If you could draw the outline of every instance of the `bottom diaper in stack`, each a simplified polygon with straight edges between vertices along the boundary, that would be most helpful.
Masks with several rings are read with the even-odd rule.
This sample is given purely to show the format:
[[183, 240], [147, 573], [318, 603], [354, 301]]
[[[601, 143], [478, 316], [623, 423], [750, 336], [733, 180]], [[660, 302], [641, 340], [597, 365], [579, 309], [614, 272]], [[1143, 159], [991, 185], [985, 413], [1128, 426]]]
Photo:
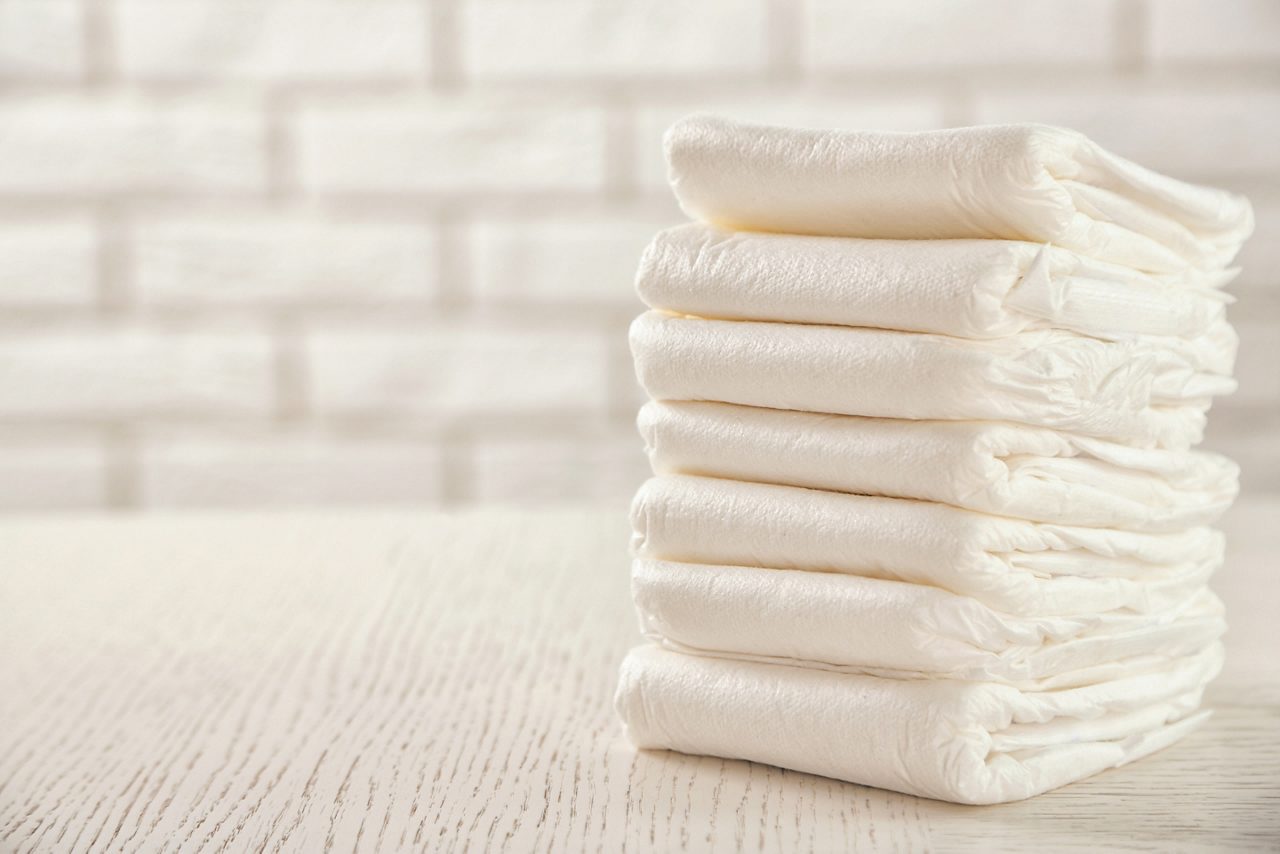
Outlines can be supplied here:
[[1197, 653], [1166, 662], [1163, 666], [1074, 688], [1033, 691], [993, 683], [946, 680], [907, 680], [681, 654], [650, 646], [633, 650], [623, 663], [616, 706], [635, 745], [755, 761], [923, 796], [970, 804], [993, 804], [1026, 798], [1135, 760], [1174, 742], [1207, 718], [1208, 711], [1197, 711], [1204, 687], [1221, 668], [1222, 648], [1216, 643]]

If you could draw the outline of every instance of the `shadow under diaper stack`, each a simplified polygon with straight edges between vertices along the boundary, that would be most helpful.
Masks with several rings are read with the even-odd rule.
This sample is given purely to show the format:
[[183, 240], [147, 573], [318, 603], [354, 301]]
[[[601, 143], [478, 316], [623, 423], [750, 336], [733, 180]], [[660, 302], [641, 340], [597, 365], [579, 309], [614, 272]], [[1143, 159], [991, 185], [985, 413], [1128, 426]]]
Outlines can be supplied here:
[[1225, 318], [1228, 266], [1252, 228], [1252, 211], [1242, 197], [1172, 180], [1108, 153], [1077, 132], [1033, 124], [907, 134], [794, 130], [694, 117], [674, 125], [665, 138], [671, 184], [684, 210], [699, 221], [659, 233], [643, 256], [637, 286], [650, 310], [633, 323], [631, 342], [639, 379], [651, 398], [638, 418], [655, 474], [633, 503], [633, 594], [649, 644], [631, 652], [622, 666], [616, 706], [635, 745], [749, 760], [948, 801], [979, 804], [1019, 800], [1140, 758], [1173, 742], [1205, 720], [1201, 695], [1222, 664], [1223, 608], [1206, 583], [1223, 559], [1223, 536], [1209, 527], [1237, 494], [1237, 468], [1224, 457], [1195, 450], [1213, 397], [1231, 392], [1236, 336]]

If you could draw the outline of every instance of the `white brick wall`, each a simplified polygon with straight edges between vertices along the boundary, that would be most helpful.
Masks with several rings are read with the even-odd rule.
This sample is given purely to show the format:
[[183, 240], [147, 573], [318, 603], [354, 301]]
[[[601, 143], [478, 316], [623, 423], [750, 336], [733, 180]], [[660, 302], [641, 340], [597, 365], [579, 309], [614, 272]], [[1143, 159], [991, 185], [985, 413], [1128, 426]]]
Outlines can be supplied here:
[[1148, 50], [1152, 60], [1158, 66], [1183, 62], [1205, 61], [1236, 62], [1280, 62], [1280, 5], [1272, 0], [1159, 0], [1149, 4], [1150, 29]]
[[488, 326], [439, 324], [408, 331], [355, 331], [320, 329], [310, 332], [307, 343], [308, 383], [316, 411], [321, 415], [357, 417], [410, 417], [454, 425], [471, 416], [497, 416], [514, 421], [528, 416], [569, 420], [579, 416], [601, 415], [608, 393], [607, 342], [597, 331], [548, 331], [493, 328]]
[[255, 191], [264, 188], [266, 160], [265, 117], [260, 106], [236, 96], [151, 96], [115, 93], [103, 96], [82, 94], [16, 95], [0, 103], [0, 193], [64, 196], [76, 194], [143, 193], [207, 193]]
[[748, 74], [764, 70], [769, 58], [767, 0], [656, 0], [602, 3], [594, 0], [462, 0], [462, 65], [467, 74], [478, 78], [540, 79], [573, 75], [666, 76], [681, 74]]
[[121, 71], [128, 78], [148, 80], [207, 80], [240, 79], [262, 81], [328, 80], [339, 82], [422, 78], [429, 64], [424, 46], [429, 42], [427, 7], [414, 0], [116, 0], [115, 8]]
[[1112, 28], [1118, 4], [1115, 0], [1076, 0], [1066, 3], [1003, 0], [916, 0], [908, 8], [895, 0], [875, 0], [853, 3], [842, 0], [813, 0], [805, 31], [810, 67], [820, 70], [894, 71], [937, 68], [989, 67], [1013, 64], [1094, 67], [1106, 65], [1112, 57]]
[[274, 436], [148, 434], [141, 455], [140, 503], [147, 507], [276, 505], [288, 506], [362, 503], [383, 504], [427, 504], [439, 501], [441, 494], [441, 453], [432, 444], [385, 437], [349, 438], [286, 431]]
[[0, 305], [11, 308], [32, 306], [74, 308], [92, 306], [97, 298], [96, 277], [97, 236], [90, 217], [73, 215], [61, 217], [40, 217], [0, 220]]
[[170, 331], [134, 326], [101, 328], [77, 324], [30, 328], [4, 336], [0, 343], [0, 418], [92, 420], [101, 418], [112, 419], [259, 416], [271, 413], [274, 373], [271, 341], [264, 335], [252, 332]]
[[1270, 0], [931, 0], [917, 4], [796, 0], [0, 0], [0, 510], [219, 505], [598, 501], [623, 505], [646, 465], [632, 423], [640, 398], [625, 348], [634, 266], [650, 233], [681, 218], [666, 186], [659, 139], [674, 119], [700, 109], [786, 124], [907, 129], [1029, 119], [1071, 124], [1146, 165], [1249, 193], [1259, 224], [1237, 283], [1241, 393], [1213, 408], [1208, 444], [1240, 457], [1246, 490], [1280, 492], [1280, 82], [1280, 5]]
[[632, 495], [648, 475], [648, 464], [634, 429], [606, 437], [585, 436], [572, 438], [521, 439], [481, 443], [475, 451], [472, 500], [498, 503], [551, 502], [571, 496], [615, 503], [620, 509], [627, 506]]
[[0, 431], [0, 512], [13, 512], [80, 509], [100, 507], [108, 502], [108, 454], [104, 443], [92, 437], [56, 437], [16, 434], [11, 430]]
[[225, 212], [201, 217], [178, 214], [151, 214], [132, 224], [137, 301], [145, 305], [237, 305], [250, 306], [295, 305], [314, 306], [428, 302], [436, 292], [436, 234], [427, 222], [336, 218], [305, 212], [267, 213], [252, 210], [239, 215]]
[[535, 107], [523, 99], [476, 100], [451, 97], [431, 98], [415, 97], [384, 99], [349, 98], [337, 103], [310, 104], [303, 109], [297, 127], [301, 181], [305, 189], [318, 192], [393, 194], [419, 192], [521, 192], [557, 190], [600, 190], [603, 181], [605, 116], [597, 107]]
[[75, 78], [81, 74], [83, 67], [81, 48], [83, 37], [83, 19], [79, 0], [0, 0], [0, 75], [17, 80], [48, 78]]
[[480, 302], [608, 305], [639, 308], [632, 284], [638, 258], [654, 233], [671, 222], [672, 216], [603, 214], [594, 216], [573, 215], [554, 218], [518, 218], [486, 219], [471, 224], [469, 252], [474, 264], [474, 293]]

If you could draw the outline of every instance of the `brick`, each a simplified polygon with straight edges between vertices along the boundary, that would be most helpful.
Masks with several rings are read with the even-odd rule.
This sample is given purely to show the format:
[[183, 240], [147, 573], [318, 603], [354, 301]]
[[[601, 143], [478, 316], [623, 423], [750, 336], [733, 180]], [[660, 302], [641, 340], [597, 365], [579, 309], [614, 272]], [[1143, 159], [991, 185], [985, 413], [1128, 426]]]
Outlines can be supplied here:
[[636, 124], [635, 153], [639, 184], [648, 191], [665, 191], [667, 181], [662, 142], [664, 131], [681, 118], [695, 112], [711, 112], [742, 121], [803, 127], [896, 130], [904, 131], [921, 130], [944, 126], [943, 102], [937, 97], [911, 96], [893, 98], [841, 96], [801, 89], [766, 91], [749, 96], [684, 99], [659, 107], [646, 108], [640, 111]]
[[12, 332], [0, 339], [0, 417], [101, 419], [158, 416], [260, 415], [269, 412], [272, 400], [272, 354], [267, 337], [249, 332], [165, 332], [131, 326], [119, 328], [70, 327]]
[[1037, 66], [1072, 64], [1105, 65], [1110, 59], [1116, 0], [1090, 0], [1068, 3], [1030, 3], [1013, 0], [935, 0], [913, 3], [909, 9], [892, 0], [850, 3], [839, 0], [813, 0], [807, 20], [806, 51], [811, 69], [880, 71], [1016, 65]]
[[34, 436], [16, 436], [6, 432], [0, 440], [0, 512], [66, 510], [105, 506], [107, 499], [107, 458], [103, 443], [91, 439], [53, 438]]
[[1148, 33], [1147, 52], [1155, 65], [1188, 61], [1273, 62], [1280, 59], [1280, 5], [1271, 0], [1160, 0], [1147, 4]]
[[764, 0], [739, 3], [728, 0], [703, 0], [694, 4], [680, 0], [628, 0], [603, 4], [590, 0], [554, 0], [532, 3], [521, 0], [466, 0], [462, 8], [462, 57], [467, 74], [481, 78], [515, 77], [519, 79], [584, 75], [619, 76], [738, 73], [764, 70], [768, 59], [767, 9]]
[[539, 504], [558, 502], [605, 501], [623, 508], [650, 473], [642, 442], [633, 430], [610, 437], [536, 438], [485, 441], [475, 448], [472, 457], [474, 476], [470, 498], [480, 502]]
[[20, 221], [0, 220], [0, 304], [11, 306], [59, 307], [87, 307], [96, 302], [96, 237], [92, 224], [86, 219], [67, 218], [50, 220], [34, 219]]
[[638, 380], [625, 335], [613, 337], [617, 350], [615, 356], [612, 393], [613, 397], [614, 411], [630, 420], [648, 400], [648, 396]]
[[426, 223], [328, 219], [305, 213], [262, 213], [214, 218], [147, 218], [134, 227], [137, 299], [146, 304], [269, 305], [371, 304], [427, 300], [435, 292], [435, 236]]
[[303, 433], [271, 436], [209, 435], [202, 436], [144, 435], [141, 457], [141, 501], [147, 507], [201, 506], [305, 506], [309, 505], [437, 503], [440, 496], [440, 453], [435, 447], [422, 443], [380, 438], [339, 438]]
[[19, 79], [48, 78], [62, 79], [78, 77], [83, 71], [82, 43], [83, 37], [83, 22], [80, 3], [75, 0], [0, 0], [0, 78]]
[[265, 129], [261, 111], [239, 99], [187, 96], [168, 98], [122, 95], [105, 96], [67, 95], [12, 97], [0, 103], [0, 192], [51, 195], [84, 193], [233, 192], [262, 189], [265, 175]]
[[316, 410], [327, 415], [400, 417], [449, 422], [475, 415], [519, 415], [570, 416], [602, 410], [607, 394], [606, 349], [602, 337], [592, 332], [552, 332], [509, 330], [472, 324], [440, 325], [413, 331], [360, 331], [314, 330], [308, 337], [309, 380]]
[[534, 107], [523, 102], [457, 98], [397, 97], [380, 99], [351, 99], [305, 106], [299, 120], [300, 170], [304, 186], [309, 190], [346, 193], [582, 191], [599, 189], [603, 183], [605, 120], [599, 110], [577, 107]]
[[1106, 148], [1138, 163], [1182, 179], [1206, 181], [1243, 174], [1272, 174], [1280, 169], [1280, 148], [1272, 143], [1280, 134], [1280, 88], [1235, 86], [1213, 91], [1172, 89], [1146, 90], [1116, 85], [1103, 90], [1037, 90], [1012, 94], [979, 96], [977, 108], [979, 120], [984, 123], [1035, 121], [1068, 126], [1084, 132]]
[[139, 79], [242, 79], [259, 81], [328, 80], [351, 81], [413, 79], [426, 75], [428, 38], [427, 5], [409, 0], [164, 0], [124, 0], [115, 6], [118, 62], [125, 77]]
[[657, 231], [680, 220], [673, 217], [604, 215], [589, 217], [565, 217], [550, 219], [508, 219], [475, 222], [470, 232], [471, 261], [477, 296], [488, 301], [638, 305], [632, 284], [642, 250]]

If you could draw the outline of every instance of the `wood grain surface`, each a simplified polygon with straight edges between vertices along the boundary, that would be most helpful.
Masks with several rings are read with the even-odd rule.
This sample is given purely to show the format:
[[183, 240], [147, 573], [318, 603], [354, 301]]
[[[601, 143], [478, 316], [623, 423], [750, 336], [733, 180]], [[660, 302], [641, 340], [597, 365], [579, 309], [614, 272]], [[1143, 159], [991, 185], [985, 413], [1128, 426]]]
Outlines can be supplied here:
[[638, 636], [627, 592], [626, 524], [621, 515], [582, 511], [230, 515], [11, 520], [0, 529], [0, 851], [403, 851], [1062, 850], [1274, 850], [1280, 843], [1280, 647], [1276, 642], [1280, 503], [1244, 503], [1227, 519], [1233, 554], [1216, 585], [1230, 607], [1229, 665], [1209, 697], [1218, 712], [1207, 728], [1154, 757], [1030, 801], [986, 808], [954, 806], [743, 762], [631, 750], [610, 708], [616, 665]]

